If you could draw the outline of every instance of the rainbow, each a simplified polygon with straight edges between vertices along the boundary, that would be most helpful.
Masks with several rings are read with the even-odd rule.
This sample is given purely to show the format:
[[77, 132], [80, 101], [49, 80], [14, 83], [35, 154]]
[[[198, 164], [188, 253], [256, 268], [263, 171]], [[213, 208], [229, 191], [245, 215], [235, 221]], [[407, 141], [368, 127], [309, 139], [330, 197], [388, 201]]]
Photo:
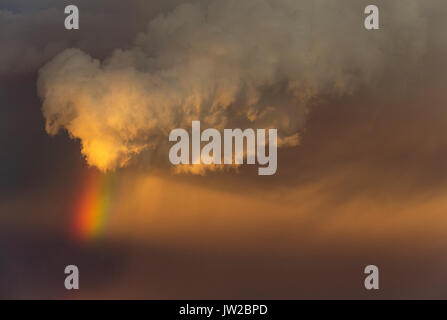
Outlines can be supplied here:
[[89, 170], [82, 180], [80, 191], [77, 198], [73, 216], [73, 220], [70, 228], [75, 239], [82, 241], [87, 241], [96, 239], [103, 234], [109, 214], [111, 210], [113, 187], [113, 173], [104, 174], [94, 170]]

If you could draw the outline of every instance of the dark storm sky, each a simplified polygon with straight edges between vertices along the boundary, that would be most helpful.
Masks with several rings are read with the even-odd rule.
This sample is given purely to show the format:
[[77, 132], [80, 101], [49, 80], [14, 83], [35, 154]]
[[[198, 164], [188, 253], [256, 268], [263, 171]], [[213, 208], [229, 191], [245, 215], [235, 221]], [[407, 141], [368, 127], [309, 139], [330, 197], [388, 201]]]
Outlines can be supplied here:
[[[0, 269], [0, 298], [413, 298], [446, 298], [446, 228], [447, 155], [446, 62], [445, 17], [447, 6], [441, 1], [415, 1], [420, 7], [402, 9], [401, 15], [418, 16], [411, 35], [393, 24], [393, 15], [382, 12], [382, 32], [393, 29], [397, 49], [385, 57], [384, 70], [376, 75], [372, 86], [361, 84], [354, 91], [340, 95], [325, 94], [315, 99], [300, 134], [301, 143], [298, 147], [279, 149], [278, 174], [260, 182], [251, 168], [243, 168], [240, 173], [218, 173], [205, 176], [174, 176], [163, 166], [155, 170], [146, 164], [147, 155], [143, 154], [129, 167], [116, 172], [125, 186], [117, 197], [117, 213], [110, 222], [110, 232], [98, 241], [80, 244], [69, 238], [70, 208], [82, 175], [88, 168], [80, 151], [80, 141], [71, 139], [64, 130], [53, 138], [47, 135], [37, 90], [38, 70], [66, 48], [79, 48], [98, 60], [108, 58], [116, 48], [132, 48], [136, 36], [156, 15], [168, 13], [183, 1], [62, 1], [0, 0]], [[362, 289], [363, 266], [375, 263], [381, 268], [381, 292], [372, 294]], [[76, 294], [63, 289], [64, 266], [77, 263], [81, 271], [81, 290]], [[81, 30], [69, 33], [63, 27], [65, 4], [77, 3], [81, 11]], [[145, 195], [146, 177], [153, 175], [160, 179], [160, 196], [149, 190]], [[419, 40], [422, 48], [417, 59], [413, 60], [406, 46], [412, 36]], [[363, 4], [358, 4], [360, 23]]]

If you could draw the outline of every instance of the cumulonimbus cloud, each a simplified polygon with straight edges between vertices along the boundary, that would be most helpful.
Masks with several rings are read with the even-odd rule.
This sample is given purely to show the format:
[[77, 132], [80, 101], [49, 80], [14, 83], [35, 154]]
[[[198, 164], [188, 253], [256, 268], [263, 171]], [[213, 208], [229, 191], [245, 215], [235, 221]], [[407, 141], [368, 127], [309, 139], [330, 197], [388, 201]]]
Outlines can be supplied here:
[[387, 30], [366, 31], [363, 27], [363, 8], [357, 4], [348, 4], [326, 0], [307, 1], [285, 0], [228, 0], [190, 3], [181, 5], [168, 15], [162, 15], [150, 22], [146, 31], [137, 36], [134, 46], [127, 50], [116, 49], [105, 61], [98, 61], [79, 49], [67, 49], [40, 69], [38, 84], [38, 92], [43, 101], [42, 111], [46, 121], [46, 131], [52, 136], [64, 128], [72, 138], [80, 139], [83, 153], [88, 163], [104, 171], [121, 168], [144, 150], [149, 151], [167, 144], [170, 130], [180, 127], [189, 128], [192, 120], [200, 120], [203, 127], [228, 128], [277, 128], [281, 145], [296, 145], [299, 141], [298, 134], [305, 124], [306, 114], [312, 101], [321, 96], [350, 93], [359, 86], [369, 84], [396, 61], [392, 58], [403, 54], [413, 62], [424, 52], [423, 19], [419, 16], [418, 0], [408, 0], [405, 14], [400, 15], [401, 8], [393, 2], [382, 6], [395, 21], [387, 23]]

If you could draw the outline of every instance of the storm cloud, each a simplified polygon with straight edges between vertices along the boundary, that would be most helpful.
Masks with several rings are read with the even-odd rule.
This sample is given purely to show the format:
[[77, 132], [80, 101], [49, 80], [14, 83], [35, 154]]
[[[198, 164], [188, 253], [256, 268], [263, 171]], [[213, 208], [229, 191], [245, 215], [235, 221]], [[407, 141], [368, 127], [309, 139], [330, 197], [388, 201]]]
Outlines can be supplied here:
[[[403, 8], [393, 1], [381, 9], [394, 17], [386, 32], [366, 32], [361, 26], [363, 22], [360, 7], [352, 4], [346, 5], [324, 0], [303, 3], [295, 1], [250, 0], [246, 1], [216, 1], [181, 4], [169, 13], [151, 20], [146, 31], [139, 34], [130, 49], [117, 49], [107, 58], [101, 61], [78, 49], [66, 49], [40, 70], [38, 86], [39, 94], [43, 101], [42, 111], [46, 121], [46, 131], [52, 136], [64, 128], [72, 138], [80, 139], [83, 154], [88, 163], [104, 171], [126, 166], [130, 160], [145, 150], [166, 148], [168, 131], [178, 127], [189, 127], [192, 120], [200, 120], [203, 126], [216, 128], [233, 127], [278, 128], [281, 145], [292, 146], [299, 144], [299, 135], [304, 126], [309, 107], [322, 96], [336, 96], [350, 94], [360, 86], [371, 86], [384, 71], [394, 68], [396, 63], [415, 65], [425, 50], [424, 20], [420, 15], [419, 1], [407, 1], [405, 16], [400, 14]], [[401, 61], [391, 58], [403, 55], [405, 59]]]

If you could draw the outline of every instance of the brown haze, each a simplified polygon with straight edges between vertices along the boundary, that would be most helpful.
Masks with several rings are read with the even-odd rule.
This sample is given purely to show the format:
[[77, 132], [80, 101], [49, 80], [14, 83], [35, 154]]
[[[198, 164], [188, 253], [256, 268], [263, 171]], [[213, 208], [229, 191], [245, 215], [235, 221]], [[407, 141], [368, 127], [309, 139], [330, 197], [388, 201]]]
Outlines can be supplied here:
[[[380, 30], [368, 31], [363, 28], [363, 9], [370, 1], [182, 1], [80, 1], [81, 30], [67, 33], [63, 28], [63, 1], [52, 1], [50, 6], [26, 0], [4, 0], [13, 10], [0, 10], [0, 37], [4, 49], [0, 51], [1, 146], [7, 151], [1, 154], [0, 209], [1, 228], [0, 239], [0, 297], [74, 298], [64, 290], [59, 281], [65, 264], [78, 263], [83, 273], [83, 298], [447, 298], [446, 264], [447, 188], [446, 27], [447, 3], [435, 0], [375, 1], [380, 9]], [[172, 168], [168, 161], [168, 132], [177, 127], [190, 128], [191, 120], [201, 120], [203, 128], [277, 128], [284, 145], [278, 149], [278, 171], [274, 176], [259, 177], [253, 165], [209, 172], [198, 166]], [[80, 244], [69, 238], [71, 215], [83, 176], [98, 171], [112, 171], [115, 180], [111, 210], [103, 236], [93, 242]], [[381, 268], [382, 289], [374, 294], [363, 289], [363, 267], [375, 263]]]

